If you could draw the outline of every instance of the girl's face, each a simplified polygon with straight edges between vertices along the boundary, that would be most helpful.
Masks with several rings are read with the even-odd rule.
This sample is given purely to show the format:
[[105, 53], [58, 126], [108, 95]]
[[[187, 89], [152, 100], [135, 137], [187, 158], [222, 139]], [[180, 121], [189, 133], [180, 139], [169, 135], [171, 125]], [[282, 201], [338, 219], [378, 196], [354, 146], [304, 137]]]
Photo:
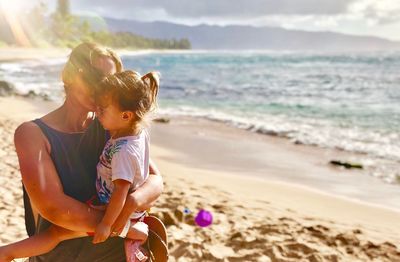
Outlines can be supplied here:
[[98, 100], [96, 114], [100, 122], [105, 129], [110, 131], [114, 131], [123, 130], [129, 128], [130, 124], [130, 112], [124, 111], [121, 110], [112, 99], [109, 95], [105, 95]]

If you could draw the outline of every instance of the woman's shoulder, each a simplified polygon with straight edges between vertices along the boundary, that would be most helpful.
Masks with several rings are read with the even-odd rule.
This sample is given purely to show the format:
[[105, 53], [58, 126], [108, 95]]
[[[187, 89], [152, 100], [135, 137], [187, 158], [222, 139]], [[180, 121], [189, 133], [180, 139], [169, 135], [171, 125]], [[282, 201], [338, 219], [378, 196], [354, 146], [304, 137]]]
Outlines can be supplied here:
[[46, 141], [44, 136], [41, 130], [38, 125], [34, 122], [32, 121], [26, 121], [28, 122], [24, 122], [17, 127], [14, 133], [14, 143], [17, 144], [22, 143], [27, 144], [27, 142], [29, 142], [28, 144], [32, 144], [33, 140], [37, 146], [41, 141], [45, 142]]
[[15, 136], [18, 137], [22, 136], [26, 134], [34, 135], [38, 132], [40, 132], [41, 134], [39, 126], [33, 121], [27, 121], [25, 122], [24, 122], [17, 127], [15, 131]]
[[29, 136], [32, 138], [40, 138], [38, 137], [44, 138], [43, 133], [37, 122], [42, 121], [46, 119], [51, 119], [54, 114], [55, 114], [56, 110], [54, 110], [38, 118], [24, 122], [17, 127], [15, 131], [14, 136], [15, 139], [24, 138], [25, 136]]

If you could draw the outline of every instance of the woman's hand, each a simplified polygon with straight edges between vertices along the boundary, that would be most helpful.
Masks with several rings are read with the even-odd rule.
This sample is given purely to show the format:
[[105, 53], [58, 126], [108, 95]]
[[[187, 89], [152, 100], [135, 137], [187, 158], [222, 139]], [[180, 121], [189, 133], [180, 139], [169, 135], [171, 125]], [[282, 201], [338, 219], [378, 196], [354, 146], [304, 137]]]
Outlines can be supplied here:
[[93, 244], [95, 244], [103, 242], [110, 236], [111, 232], [111, 226], [103, 223], [99, 223], [97, 227], [96, 228], [95, 234], [93, 238]]

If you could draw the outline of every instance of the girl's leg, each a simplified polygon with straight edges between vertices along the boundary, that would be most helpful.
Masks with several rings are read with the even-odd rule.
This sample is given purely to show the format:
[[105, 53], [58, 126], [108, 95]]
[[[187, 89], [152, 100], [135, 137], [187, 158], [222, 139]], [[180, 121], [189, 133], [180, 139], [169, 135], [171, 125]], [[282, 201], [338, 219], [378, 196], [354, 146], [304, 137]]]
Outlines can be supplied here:
[[10, 261], [15, 258], [22, 258], [40, 255], [48, 252], [58, 245], [61, 241], [69, 239], [82, 237], [88, 235], [83, 232], [76, 232], [72, 231], [53, 225], [46, 230], [38, 234], [31, 237], [12, 244], [7, 245], [0, 248], [0, 262]]
[[136, 240], [142, 242], [142, 243], [146, 241], [148, 236], [148, 225], [143, 222], [132, 222], [129, 230], [126, 237], [127, 238], [134, 240]]
[[146, 261], [148, 258], [148, 254], [141, 246], [146, 240], [148, 236], [148, 225], [143, 222], [132, 222], [132, 223], [126, 237], [124, 247], [125, 245], [126, 261], [129, 262], [137, 262]]

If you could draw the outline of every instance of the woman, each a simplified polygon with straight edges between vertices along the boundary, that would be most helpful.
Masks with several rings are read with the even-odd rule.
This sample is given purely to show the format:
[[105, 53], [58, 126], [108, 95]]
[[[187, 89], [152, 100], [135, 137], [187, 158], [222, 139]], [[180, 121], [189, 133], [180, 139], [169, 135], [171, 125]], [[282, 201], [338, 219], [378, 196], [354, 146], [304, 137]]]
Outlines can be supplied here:
[[[44, 230], [52, 223], [74, 231], [93, 232], [104, 214], [100, 211], [90, 208], [85, 202], [91, 201], [96, 194], [95, 184], [96, 172], [96, 164], [107, 139], [107, 134], [92, 113], [95, 109], [93, 94], [95, 86], [102, 76], [122, 71], [122, 65], [120, 60], [112, 51], [90, 43], [83, 43], [73, 50], [63, 70], [62, 75], [66, 93], [66, 99], [62, 106], [39, 119], [24, 123], [18, 127], [15, 133], [15, 144], [20, 166], [24, 188], [29, 196], [24, 196], [27, 229], [29, 235]], [[62, 242], [50, 252], [42, 256], [30, 258], [30, 261], [74, 261], [78, 262], [97, 261], [125, 261], [125, 257], [122, 238], [114, 237], [100, 244], [93, 245], [91, 236]], [[119, 234], [132, 212], [148, 209], [161, 193], [163, 188], [162, 179], [154, 164], [150, 163], [150, 175], [145, 184], [128, 197], [124, 208], [113, 227], [113, 235]]]

